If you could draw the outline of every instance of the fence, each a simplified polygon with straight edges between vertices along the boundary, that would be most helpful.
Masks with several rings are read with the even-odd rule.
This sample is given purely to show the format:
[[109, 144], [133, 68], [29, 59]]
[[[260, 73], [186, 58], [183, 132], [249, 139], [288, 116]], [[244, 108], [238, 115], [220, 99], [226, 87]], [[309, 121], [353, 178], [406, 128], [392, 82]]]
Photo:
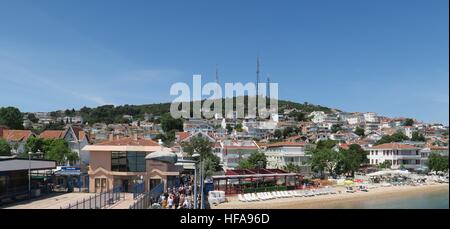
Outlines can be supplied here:
[[138, 183], [133, 186], [133, 198], [136, 199], [142, 194], [144, 193], [145, 189], [145, 184], [143, 183]]
[[149, 191], [145, 193], [141, 193], [141, 194], [136, 200], [129, 208], [130, 209], [149, 209], [154, 201]]
[[61, 207], [61, 209], [101, 209], [112, 205], [121, 200], [125, 198], [125, 193], [122, 192], [122, 188], [121, 187], [117, 187], [112, 190], [114, 191], [100, 193], [96, 194], [92, 197], [92, 196], [88, 198], [83, 198], [83, 200], [79, 201], [78, 201], [74, 204], [69, 204], [68, 207], [64, 208]]
[[137, 200], [128, 208], [131, 209], [149, 209], [153, 203], [157, 202], [157, 201], [160, 196], [164, 191], [164, 183], [161, 183], [158, 185], [149, 192], [144, 193], [140, 193], [135, 199]]

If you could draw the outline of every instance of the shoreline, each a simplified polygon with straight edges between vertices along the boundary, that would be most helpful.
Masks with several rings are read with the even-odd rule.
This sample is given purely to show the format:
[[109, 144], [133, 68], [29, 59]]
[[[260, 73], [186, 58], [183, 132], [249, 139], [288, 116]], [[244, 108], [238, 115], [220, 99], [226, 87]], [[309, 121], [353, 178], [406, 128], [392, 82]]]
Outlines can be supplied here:
[[[400, 197], [410, 197], [419, 196], [424, 193], [445, 191], [449, 192], [449, 184], [434, 184], [436, 185], [412, 186], [404, 186], [382, 187], [374, 189], [369, 189], [369, 192], [364, 192], [358, 191], [355, 193], [345, 193], [345, 191], [340, 194], [316, 196], [312, 197], [295, 197], [253, 202], [240, 202], [236, 196], [230, 197], [228, 202], [212, 207], [212, 209], [334, 209], [336, 205], [347, 204], [351, 205], [360, 202], [378, 198], [388, 199], [390, 198], [394, 199]], [[345, 189], [340, 187], [333, 190], [340, 191]]]

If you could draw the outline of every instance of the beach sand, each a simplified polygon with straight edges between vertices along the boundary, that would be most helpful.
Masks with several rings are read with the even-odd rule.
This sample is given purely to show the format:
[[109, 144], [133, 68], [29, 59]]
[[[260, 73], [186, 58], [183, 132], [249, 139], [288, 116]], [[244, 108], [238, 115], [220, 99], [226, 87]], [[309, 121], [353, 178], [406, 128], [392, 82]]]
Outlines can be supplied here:
[[364, 192], [358, 191], [355, 193], [346, 193], [343, 188], [333, 188], [337, 191], [342, 191], [342, 194], [316, 196], [312, 197], [300, 197], [286, 198], [253, 202], [239, 202], [236, 195], [228, 198], [228, 202], [212, 207], [214, 209], [322, 209], [333, 208], [338, 205], [348, 203], [361, 201], [373, 198], [390, 198], [419, 195], [419, 196], [425, 192], [445, 191], [449, 191], [449, 184], [433, 184], [435, 185], [411, 186], [403, 186], [381, 187], [369, 190], [369, 192]]

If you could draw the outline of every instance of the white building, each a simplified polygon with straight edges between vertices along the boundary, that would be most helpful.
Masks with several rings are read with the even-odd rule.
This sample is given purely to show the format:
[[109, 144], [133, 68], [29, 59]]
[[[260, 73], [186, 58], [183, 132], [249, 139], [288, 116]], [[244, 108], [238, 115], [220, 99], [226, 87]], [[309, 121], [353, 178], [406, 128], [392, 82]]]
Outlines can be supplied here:
[[268, 144], [265, 154], [267, 158], [267, 168], [272, 169], [284, 169], [288, 164], [292, 164], [300, 167], [302, 174], [311, 174], [311, 167], [307, 163], [311, 155], [306, 154], [304, 149], [308, 147], [308, 144], [297, 142], [281, 142], [269, 145]]
[[320, 123], [325, 121], [327, 115], [322, 111], [314, 111], [309, 114], [309, 117], [313, 117], [312, 120], [312, 122], [316, 123]]
[[391, 169], [398, 169], [402, 167], [411, 170], [416, 170], [422, 167], [421, 162], [423, 159], [421, 153], [421, 149], [417, 147], [410, 145], [398, 143], [387, 143], [368, 148], [368, 153], [369, 163], [372, 165], [378, 165], [388, 161], [391, 166]]
[[412, 126], [405, 126], [403, 129], [404, 134], [409, 138], [412, 138], [413, 133], [417, 131], [417, 128]]
[[373, 112], [368, 112], [363, 114], [364, 118], [365, 121], [368, 122], [378, 122], [379, 120], [377, 113]]
[[364, 121], [364, 117], [360, 115], [355, 115], [353, 116], [348, 118], [347, 120], [348, 124], [353, 125], [357, 125]]

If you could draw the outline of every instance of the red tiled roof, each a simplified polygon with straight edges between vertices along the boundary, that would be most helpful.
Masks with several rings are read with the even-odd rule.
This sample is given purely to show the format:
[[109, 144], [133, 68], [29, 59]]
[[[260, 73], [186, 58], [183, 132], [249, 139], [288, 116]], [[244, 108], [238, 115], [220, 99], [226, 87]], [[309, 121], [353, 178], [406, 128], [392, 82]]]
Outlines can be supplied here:
[[32, 134], [33, 133], [29, 130], [10, 130], [4, 129], [1, 137], [7, 141], [17, 141], [15, 142], [26, 141]]
[[177, 132], [176, 135], [179, 136], [179, 141], [183, 141], [184, 140], [191, 136], [192, 135], [188, 132]]
[[301, 147], [305, 146], [305, 143], [301, 142], [277, 142], [279, 143], [275, 143], [267, 145], [267, 148], [280, 147]]
[[339, 144], [339, 147], [343, 149], [349, 149], [349, 145], [345, 143], [341, 144]]
[[72, 128], [74, 132], [77, 139], [79, 140], [83, 139], [81, 138], [84, 137], [84, 132], [82, 128], [77, 126], [72, 126]]
[[224, 146], [225, 149], [257, 149], [257, 146]]
[[384, 143], [386, 144], [382, 144], [371, 147], [371, 149], [416, 149], [416, 147], [410, 145], [398, 143]]
[[62, 139], [64, 136], [65, 131], [63, 130], [47, 130], [43, 132], [39, 135], [40, 138], [47, 139]]
[[152, 140], [148, 139], [138, 139], [136, 140], [132, 138], [121, 138], [119, 139], [115, 139], [111, 141], [107, 140], [96, 144], [97, 145], [119, 146], [158, 146], [160, 145], [156, 142]]

